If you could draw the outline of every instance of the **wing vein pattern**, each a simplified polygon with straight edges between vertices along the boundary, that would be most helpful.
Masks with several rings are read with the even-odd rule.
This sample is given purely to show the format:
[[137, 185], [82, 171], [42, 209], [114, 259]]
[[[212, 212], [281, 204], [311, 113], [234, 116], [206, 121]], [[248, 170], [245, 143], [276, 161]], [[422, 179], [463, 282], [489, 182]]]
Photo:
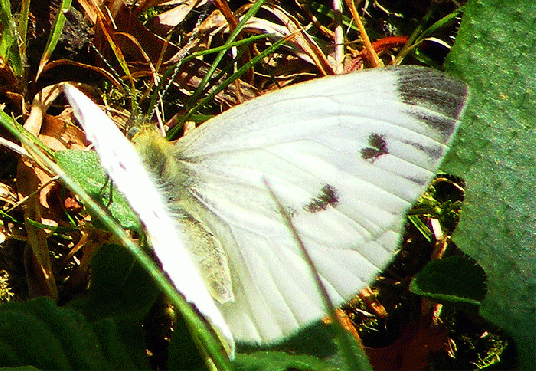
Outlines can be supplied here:
[[170, 196], [178, 214], [198, 221], [208, 233], [221, 243], [226, 263], [214, 269], [229, 269], [232, 299], [220, 302], [218, 306], [235, 337], [245, 342], [272, 342], [293, 333], [300, 327], [324, 316], [322, 300], [299, 250], [262, 182], [266, 178], [287, 209], [334, 302], [342, 303], [366, 285], [391, 259], [398, 247], [407, 210], [425, 189], [435, 173], [455, 131], [467, 97], [467, 88], [462, 82], [436, 71], [415, 67], [398, 67], [325, 78], [302, 84], [260, 97], [225, 112], [179, 140], [173, 147], [173, 156], [181, 174], [160, 178], [160, 184], [175, 183]]

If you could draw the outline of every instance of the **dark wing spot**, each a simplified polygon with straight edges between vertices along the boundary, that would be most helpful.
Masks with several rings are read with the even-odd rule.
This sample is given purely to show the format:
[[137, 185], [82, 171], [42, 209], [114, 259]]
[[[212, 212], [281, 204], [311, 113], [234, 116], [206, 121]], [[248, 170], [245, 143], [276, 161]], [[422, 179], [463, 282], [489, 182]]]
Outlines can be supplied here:
[[335, 206], [338, 202], [338, 196], [336, 191], [333, 187], [328, 184], [326, 184], [322, 189], [320, 194], [316, 197], [308, 204], [304, 208], [307, 212], [314, 213], [321, 211], [326, 210], [329, 205]]
[[384, 136], [379, 134], [374, 133], [369, 136], [369, 147], [363, 148], [361, 151], [362, 158], [366, 160], [373, 162], [381, 156], [389, 153], [388, 150], [386, 141]]

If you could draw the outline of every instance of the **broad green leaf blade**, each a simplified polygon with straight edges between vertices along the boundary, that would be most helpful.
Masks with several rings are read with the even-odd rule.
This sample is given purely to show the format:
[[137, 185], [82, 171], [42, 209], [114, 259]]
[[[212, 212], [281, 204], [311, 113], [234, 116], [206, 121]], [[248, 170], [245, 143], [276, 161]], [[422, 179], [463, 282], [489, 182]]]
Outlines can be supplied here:
[[301, 329], [294, 335], [278, 343], [268, 346], [257, 346], [250, 343], [239, 343], [237, 349], [237, 356], [234, 363], [237, 370], [285, 370], [304, 369], [318, 371], [334, 370], [347, 371], [373, 371], [368, 358], [363, 348], [353, 336], [349, 337], [348, 345], [353, 354], [352, 359], [353, 365], [349, 368], [347, 353], [341, 349], [341, 339], [336, 334], [333, 328], [333, 323], [327, 324], [322, 321], [317, 321]]
[[142, 318], [150, 309], [160, 292], [155, 283], [143, 267], [124, 247], [117, 245], [105, 245], [100, 248], [92, 259], [91, 266], [91, 283], [88, 296], [72, 302], [69, 305], [91, 319], [97, 319], [111, 317], [131, 316], [135, 314]]
[[[126, 349], [131, 359], [139, 367], [149, 368], [149, 361], [146, 353], [148, 345], [146, 337], [148, 330], [143, 327], [145, 318], [161, 292], [144, 268], [124, 247], [116, 245], [105, 245], [100, 248], [92, 259], [91, 268], [91, 282], [88, 295], [69, 303], [69, 308], [75, 309], [85, 316], [89, 321], [96, 321], [94, 325], [98, 329], [97, 333], [101, 342], [106, 349], [107, 357], [115, 357], [114, 348], [122, 344]], [[108, 322], [114, 322], [116, 335], [107, 331]], [[114, 341], [113, 336], [119, 336], [120, 342]], [[192, 350], [197, 353], [197, 348]]]
[[261, 371], [265, 371], [308, 370], [337, 371], [343, 371], [346, 369], [321, 360], [313, 356], [307, 355], [291, 355], [285, 352], [277, 352], [273, 351], [269, 352], [263, 352], [262, 351], [249, 354], [238, 354], [236, 362], [240, 369]]
[[115, 189], [110, 195], [111, 182], [100, 164], [98, 156], [95, 152], [73, 150], [57, 151], [54, 156], [58, 164], [70, 177], [78, 182], [91, 197], [103, 207], [106, 207], [123, 228], [138, 230], [142, 228], [137, 216], [132, 210], [127, 202], [120, 192]]
[[413, 293], [431, 298], [440, 302], [448, 302], [458, 304], [464, 304], [479, 305], [485, 296], [486, 290], [485, 282], [486, 278], [484, 271], [477, 265], [473, 259], [458, 256], [454, 256], [428, 263], [415, 277], [411, 283], [410, 289]]
[[[0, 367], [16, 367], [32, 365], [40, 369], [72, 370], [137, 369], [131, 360], [125, 347], [121, 343], [113, 322], [100, 323], [96, 326], [90, 323], [77, 311], [67, 308], [61, 308], [55, 305], [51, 298], [41, 297], [24, 303], [10, 303], [0, 306]], [[99, 341], [106, 339], [106, 344]]]
[[521, 1], [477, 0], [468, 2], [456, 43], [450, 56], [449, 70], [456, 73], [472, 87], [472, 97], [460, 131], [443, 169], [464, 178], [467, 185], [465, 202], [460, 223], [454, 236], [459, 247], [478, 261], [488, 275], [488, 293], [481, 307], [481, 314], [508, 332], [516, 342], [521, 369], [536, 370], [536, 195], [534, 183], [536, 175], [536, 65], [533, 60], [536, 53], [536, 8], [533, 1]]

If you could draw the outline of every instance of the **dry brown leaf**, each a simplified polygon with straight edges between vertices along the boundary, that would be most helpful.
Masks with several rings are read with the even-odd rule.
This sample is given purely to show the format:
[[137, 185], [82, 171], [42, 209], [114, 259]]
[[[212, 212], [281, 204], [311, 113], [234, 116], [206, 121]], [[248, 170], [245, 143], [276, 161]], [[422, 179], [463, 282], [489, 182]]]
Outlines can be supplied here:
[[27, 248], [25, 252], [25, 264], [27, 273], [29, 290], [31, 297], [40, 296], [44, 295], [56, 299], [58, 294], [55, 278], [53, 273], [46, 233], [43, 229], [35, 227], [29, 224], [28, 219], [45, 224], [46, 220], [42, 217], [44, 205], [41, 201], [45, 200], [50, 187], [40, 187], [45, 184], [49, 184], [50, 176], [40, 168], [35, 166], [35, 164], [27, 159], [24, 158], [20, 160], [17, 172], [17, 179], [19, 199], [24, 199], [24, 215], [27, 238]]
[[166, 5], [170, 6], [175, 5], [174, 7], [160, 14], [153, 19], [151, 23], [151, 29], [158, 30], [160, 26], [162, 28], [160, 29], [166, 33], [184, 21], [191, 11], [200, 5], [204, 5], [206, 3], [205, 1], [201, 2], [198, 0], [188, 0], [184, 1], [180, 0], [181, 1], [169, 1], [161, 5]]
[[[110, 35], [117, 43], [117, 47], [122, 53], [127, 61], [140, 61], [137, 57], [140, 55], [138, 46], [134, 47], [131, 42], [124, 43], [120, 40], [115, 38], [115, 33], [121, 32], [127, 34], [134, 35], [145, 54], [149, 56], [150, 60], [155, 64], [161, 59], [165, 61], [172, 57], [178, 50], [176, 46], [167, 42], [164, 38], [158, 36], [152, 31], [147, 29], [133, 14], [127, 6], [122, 6], [117, 12], [113, 20], [115, 25], [114, 29], [106, 28]], [[161, 52], [165, 49], [165, 53], [162, 59]], [[105, 50], [100, 51], [105, 53]], [[107, 54], [102, 53], [106, 56]]]
[[[51, 72], [52, 74], [54, 68], [65, 68], [65, 66], [73, 66], [79, 69], [81, 73], [85, 73], [89, 71], [101, 76], [106, 79], [113, 84], [116, 88], [122, 89], [121, 82], [116, 79], [115, 76], [103, 68], [98, 66], [91, 65], [73, 61], [65, 59], [58, 59], [60, 60], [51, 61], [44, 67], [43, 72]], [[76, 77], [76, 72], [71, 75]]]
[[[81, 129], [71, 124], [70, 117], [66, 117], [65, 113], [58, 117], [47, 114], [45, 114], [41, 131], [38, 136], [41, 141], [53, 151], [59, 151], [69, 149], [73, 149], [84, 150], [89, 144], [84, 133]], [[73, 111], [70, 108], [66, 113]]]
[[285, 10], [281, 7], [273, 4], [267, 4], [262, 7], [267, 10], [268, 10], [286, 26], [289, 32], [289, 35], [299, 48], [313, 61], [314, 65], [318, 68], [322, 75], [331, 75], [335, 73], [327, 58], [323, 52], [307, 33], [301, 24]]
[[[58, 225], [57, 221], [62, 219], [62, 207], [59, 203], [56, 185], [52, 176], [46, 169], [39, 166], [31, 158], [21, 157], [17, 169], [17, 184], [18, 198], [23, 201], [25, 225], [27, 236], [27, 249], [25, 253], [25, 262], [28, 275], [28, 284], [31, 296], [39, 296], [44, 295], [57, 298], [58, 293], [52, 266], [47, 238], [48, 232], [41, 228], [32, 226], [27, 220], [32, 220], [42, 224], [54, 227]], [[46, 114], [47, 109], [61, 91], [59, 85], [44, 87], [34, 98], [29, 116], [24, 124], [24, 128], [36, 136], [46, 145], [56, 150], [66, 149], [70, 147], [85, 147], [83, 134], [76, 128], [67, 124], [62, 120]]]

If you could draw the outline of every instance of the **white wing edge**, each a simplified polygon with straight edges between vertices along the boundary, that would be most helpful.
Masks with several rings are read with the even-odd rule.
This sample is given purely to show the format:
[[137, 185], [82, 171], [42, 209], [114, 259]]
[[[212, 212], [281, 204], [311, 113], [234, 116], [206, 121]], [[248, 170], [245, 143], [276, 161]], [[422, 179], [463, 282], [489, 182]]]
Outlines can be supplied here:
[[204, 316], [218, 329], [228, 342], [231, 350], [230, 355], [233, 359], [235, 346], [232, 334], [207, 289], [187, 251], [184, 242], [187, 238], [172, 219], [167, 210], [158, 188], [142, 165], [140, 157], [133, 146], [120, 131], [110, 118], [87, 96], [72, 85], [64, 84], [64, 91], [79, 123], [82, 125], [87, 137], [93, 144], [101, 160], [101, 164], [145, 225], [153, 247], [172, 283], [188, 302], [193, 303]]

